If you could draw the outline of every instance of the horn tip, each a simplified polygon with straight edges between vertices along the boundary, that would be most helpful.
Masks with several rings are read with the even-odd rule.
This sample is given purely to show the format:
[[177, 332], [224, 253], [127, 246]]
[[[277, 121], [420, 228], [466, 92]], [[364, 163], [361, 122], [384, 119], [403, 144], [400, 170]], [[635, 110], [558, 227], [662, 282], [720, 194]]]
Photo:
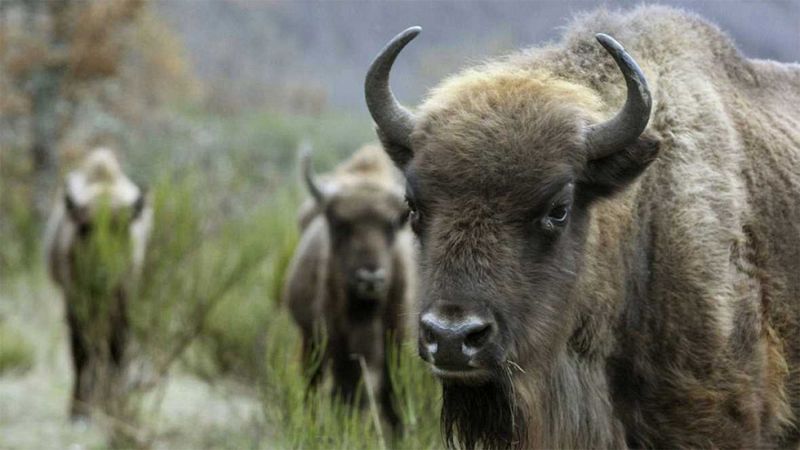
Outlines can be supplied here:
[[607, 34], [603, 33], [596, 33], [595, 36], [596, 40], [605, 48], [611, 50], [609, 49], [620, 50], [624, 50], [621, 44], [615, 39], [611, 36]]
[[404, 30], [400, 34], [395, 37], [394, 41], [409, 42], [415, 38], [421, 33], [422, 29], [420, 26], [413, 26]]
[[306, 159], [310, 157], [313, 152], [312, 146], [309, 141], [305, 139], [299, 143], [298, 148], [298, 153], [301, 159]]

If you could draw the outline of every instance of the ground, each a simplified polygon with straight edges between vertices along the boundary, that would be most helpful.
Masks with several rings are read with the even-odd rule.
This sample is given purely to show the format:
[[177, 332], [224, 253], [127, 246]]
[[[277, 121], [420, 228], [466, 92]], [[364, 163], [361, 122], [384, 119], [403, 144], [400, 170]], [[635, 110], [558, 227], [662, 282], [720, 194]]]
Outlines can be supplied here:
[[[13, 281], [2, 280], [0, 286], [0, 317], [22, 332], [35, 348], [35, 366], [24, 374], [0, 376], [0, 450], [106, 449], [102, 427], [70, 422], [67, 416], [69, 395], [72, 379], [63, 313], [63, 304], [58, 293], [41, 275], [27, 275]], [[259, 448], [269, 447], [262, 423], [260, 407], [256, 393], [226, 380], [212, 385], [178, 370], [165, 387], [158, 408], [145, 421], [144, 427], [155, 436], [152, 449]], [[151, 405], [159, 401], [155, 394], [148, 399]]]

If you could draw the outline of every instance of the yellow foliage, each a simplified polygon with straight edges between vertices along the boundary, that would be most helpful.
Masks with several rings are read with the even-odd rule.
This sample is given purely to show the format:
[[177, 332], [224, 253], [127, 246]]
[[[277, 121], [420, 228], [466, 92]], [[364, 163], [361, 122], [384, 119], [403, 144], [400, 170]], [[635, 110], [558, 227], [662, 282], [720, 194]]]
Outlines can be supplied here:
[[74, 21], [73, 28], [70, 38], [71, 44], [68, 64], [72, 78], [80, 80], [115, 76], [124, 54], [123, 50], [125, 45], [124, 32], [127, 25], [134, 21], [145, 4], [144, 0], [119, 0], [115, 1], [89, 2], [72, 3], [78, 10], [73, 12]]

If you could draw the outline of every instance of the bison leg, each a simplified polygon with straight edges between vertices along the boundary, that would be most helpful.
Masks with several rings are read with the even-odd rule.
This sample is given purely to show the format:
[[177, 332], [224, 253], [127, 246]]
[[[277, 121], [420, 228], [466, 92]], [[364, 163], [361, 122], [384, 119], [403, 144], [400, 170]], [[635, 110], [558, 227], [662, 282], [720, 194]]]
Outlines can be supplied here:
[[385, 360], [384, 363], [380, 393], [380, 399], [382, 412], [386, 421], [390, 426], [395, 434], [402, 434], [402, 422], [395, 406], [394, 397], [394, 393], [387, 360]]
[[111, 311], [110, 320], [111, 324], [109, 340], [109, 348], [112, 366], [115, 371], [122, 372], [125, 362], [125, 354], [129, 332], [129, 320], [127, 312], [127, 306], [125, 294], [120, 290], [117, 294], [117, 307]]
[[352, 403], [355, 399], [362, 375], [359, 361], [350, 354], [345, 351], [338, 351], [334, 356], [332, 371], [333, 371], [334, 391], [333, 393], [347, 403]]
[[70, 418], [75, 421], [88, 418], [90, 410], [89, 405], [89, 380], [87, 376], [87, 371], [89, 368], [89, 349], [82, 333], [80, 320], [75, 316], [74, 312], [68, 310], [67, 319], [70, 337], [71, 356], [74, 368], [74, 379], [70, 410]]

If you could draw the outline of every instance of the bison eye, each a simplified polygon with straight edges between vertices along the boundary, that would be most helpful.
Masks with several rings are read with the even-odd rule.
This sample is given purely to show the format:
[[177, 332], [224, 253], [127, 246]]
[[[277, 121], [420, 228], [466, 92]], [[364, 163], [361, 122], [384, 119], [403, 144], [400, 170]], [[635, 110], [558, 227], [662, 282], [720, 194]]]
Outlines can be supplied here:
[[410, 214], [410, 209], [406, 207], [397, 219], [394, 227], [398, 229], [403, 227], [407, 222], [409, 218]]
[[407, 215], [407, 219], [410, 225], [413, 232], [418, 235], [420, 234], [420, 214], [414, 202], [411, 198], [407, 196], [406, 201], [408, 209]]
[[568, 206], [564, 205], [560, 205], [555, 207], [549, 212], [548, 217], [552, 222], [557, 223], [562, 223], [566, 221], [568, 214], [569, 210]]
[[568, 218], [570, 210], [569, 204], [555, 205], [542, 220], [543, 227], [547, 230], [553, 230], [557, 227], [564, 226]]

